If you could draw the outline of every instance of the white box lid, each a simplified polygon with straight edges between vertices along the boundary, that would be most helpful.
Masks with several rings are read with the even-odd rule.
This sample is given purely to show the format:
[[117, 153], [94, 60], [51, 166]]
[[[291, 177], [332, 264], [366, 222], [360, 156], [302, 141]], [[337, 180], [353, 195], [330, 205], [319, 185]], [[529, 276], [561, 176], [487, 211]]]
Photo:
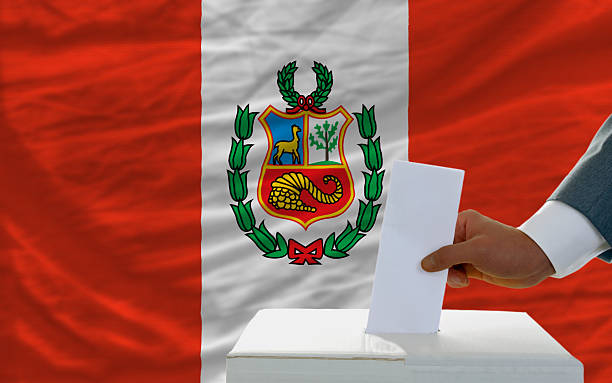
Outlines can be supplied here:
[[[552, 337], [525, 313], [490, 311], [443, 310], [438, 334], [394, 334], [376, 335], [364, 333], [369, 310], [361, 309], [269, 309], [259, 311], [250, 322], [234, 347], [228, 355], [228, 370], [230, 365], [229, 361], [244, 358], [278, 359], [277, 366], [281, 359], [293, 359], [291, 369], [293, 374], [302, 374], [296, 368], [295, 359], [338, 361], [357, 360], [385, 361], [421, 368], [434, 367], [438, 376], [444, 376], [442, 369], [454, 367], [453, 374], [462, 371], [469, 375], [470, 368], [489, 372], [477, 376], [490, 376], [490, 370], [497, 368], [515, 374], [528, 374], [541, 373], [559, 381], [582, 382], [582, 364], [574, 358]], [[569, 376], [567, 380], [557, 380], [563, 376]], [[253, 368], [253, 361], [249, 361], [248, 368]], [[325, 372], [317, 371], [318, 376], [323, 376]], [[532, 381], [549, 381], [536, 378]]]

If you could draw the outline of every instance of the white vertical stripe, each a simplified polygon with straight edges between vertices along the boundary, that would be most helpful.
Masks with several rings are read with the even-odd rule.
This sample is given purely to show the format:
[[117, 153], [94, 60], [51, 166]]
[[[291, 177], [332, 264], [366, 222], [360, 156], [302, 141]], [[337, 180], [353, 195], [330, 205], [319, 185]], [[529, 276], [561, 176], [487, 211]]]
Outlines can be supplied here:
[[[336, 260], [324, 257], [320, 266], [290, 265], [288, 259], [267, 259], [238, 228], [231, 209], [226, 170], [237, 106], [249, 104], [251, 111], [263, 112], [269, 104], [283, 111], [286, 106], [276, 86], [276, 72], [295, 59], [299, 68], [295, 76], [295, 89], [307, 95], [316, 87], [315, 76], [310, 68], [315, 60], [321, 62], [334, 73], [333, 89], [324, 106], [330, 111], [341, 105], [351, 112], [361, 112], [361, 105], [374, 105], [386, 170], [395, 159], [407, 160], [408, 142], [408, 4], [406, 0], [390, 0], [383, 2], [371, 0], [313, 0], [294, 2], [275, 0], [242, 1], [236, 0], [207, 0], [203, 2], [202, 35], [202, 148], [203, 152], [202, 217], [203, 322], [202, 343], [202, 382], [223, 383], [225, 374], [225, 355], [231, 348], [249, 319], [261, 308], [283, 307], [330, 308], [366, 308], [369, 303], [381, 218], [380, 214], [372, 231], [350, 251], [350, 257]], [[263, 219], [272, 233], [280, 232], [287, 238], [294, 238], [304, 244], [334, 231], [340, 233], [349, 219], [354, 225], [359, 206], [358, 199], [363, 199], [363, 181], [364, 159], [358, 144], [365, 142], [359, 135], [356, 120], [348, 129], [344, 143], [346, 155], [355, 183], [355, 200], [347, 211], [338, 217], [317, 222], [306, 231], [294, 222], [269, 216], [257, 203], [256, 191], [260, 168], [267, 149], [267, 139], [261, 126], [256, 121], [247, 163], [249, 199], [254, 198], [253, 208], [258, 224]]]

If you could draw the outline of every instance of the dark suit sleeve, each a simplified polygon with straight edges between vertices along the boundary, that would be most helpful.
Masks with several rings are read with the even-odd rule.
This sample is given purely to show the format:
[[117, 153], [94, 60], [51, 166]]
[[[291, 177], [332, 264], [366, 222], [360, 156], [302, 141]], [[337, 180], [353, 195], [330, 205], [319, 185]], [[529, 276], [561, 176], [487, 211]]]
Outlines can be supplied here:
[[[587, 217], [608, 243], [612, 245], [612, 114], [604, 123], [595, 135], [586, 152], [580, 159], [572, 170], [549, 198], [549, 200], [557, 200], [565, 203], [581, 212], [586, 217]], [[597, 257], [608, 262], [612, 262], [612, 250], [608, 250]]]

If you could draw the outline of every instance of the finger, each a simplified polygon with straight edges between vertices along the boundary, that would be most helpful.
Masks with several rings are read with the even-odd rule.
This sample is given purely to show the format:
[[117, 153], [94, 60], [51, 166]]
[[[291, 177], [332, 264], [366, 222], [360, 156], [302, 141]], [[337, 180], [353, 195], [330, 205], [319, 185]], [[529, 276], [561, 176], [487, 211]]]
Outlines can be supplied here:
[[467, 277], [480, 280], [484, 280], [485, 277], [483, 273], [472, 265], [470, 264], [464, 264], [463, 267]]
[[458, 216], [457, 219], [455, 227], [454, 239], [453, 242], [454, 244], [462, 242], [466, 240], [466, 221], [465, 216], [462, 211]]
[[449, 269], [448, 277], [447, 279], [447, 283], [450, 287], [455, 288], [461, 288], [469, 286], [469, 280], [465, 272], [461, 266], [457, 266]]
[[473, 266], [474, 265], [463, 265], [467, 277], [481, 280], [493, 285], [502, 286], [502, 287], [519, 289], [520, 288], [524, 288], [532, 286], [538, 283], [540, 281], [535, 281], [522, 278], [520, 279], [513, 279], [499, 278], [482, 272]]
[[448, 268], [452, 266], [464, 263], [478, 264], [482, 258], [484, 250], [478, 238], [474, 238], [469, 240], [451, 245], [445, 246], [427, 256], [422, 260], [421, 265], [424, 270], [430, 272], [440, 271]]
[[454, 241], [453, 243], [457, 243], [462, 242], [468, 239], [468, 229], [472, 226], [483, 217], [480, 213], [472, 209], [468, 209], [470, 210], [465, 210], [459, 213], [457, 219], [455, 228]]

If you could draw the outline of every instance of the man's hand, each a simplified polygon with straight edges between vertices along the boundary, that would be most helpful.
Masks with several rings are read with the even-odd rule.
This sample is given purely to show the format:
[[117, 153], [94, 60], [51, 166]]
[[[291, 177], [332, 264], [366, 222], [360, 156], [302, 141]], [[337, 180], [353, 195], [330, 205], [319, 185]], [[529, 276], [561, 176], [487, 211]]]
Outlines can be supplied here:
[[456, 288], [468, 286], [469, 281], [468, 277], [482, 280], [495, 285], [514, 288], [523, 288], [536, 285], [549, 276], [555, 273], [554, 268], [545, 254], [535, 242], [520, 230], [489, 218], [473, 210], [468, 210], [460, 213], [458, 217], [455, 231], [454, 244], [443, 247], [424, 258], [421, 263], [423, 269], [430, 272], [439, 271], [449, 268], [448, 285]]

